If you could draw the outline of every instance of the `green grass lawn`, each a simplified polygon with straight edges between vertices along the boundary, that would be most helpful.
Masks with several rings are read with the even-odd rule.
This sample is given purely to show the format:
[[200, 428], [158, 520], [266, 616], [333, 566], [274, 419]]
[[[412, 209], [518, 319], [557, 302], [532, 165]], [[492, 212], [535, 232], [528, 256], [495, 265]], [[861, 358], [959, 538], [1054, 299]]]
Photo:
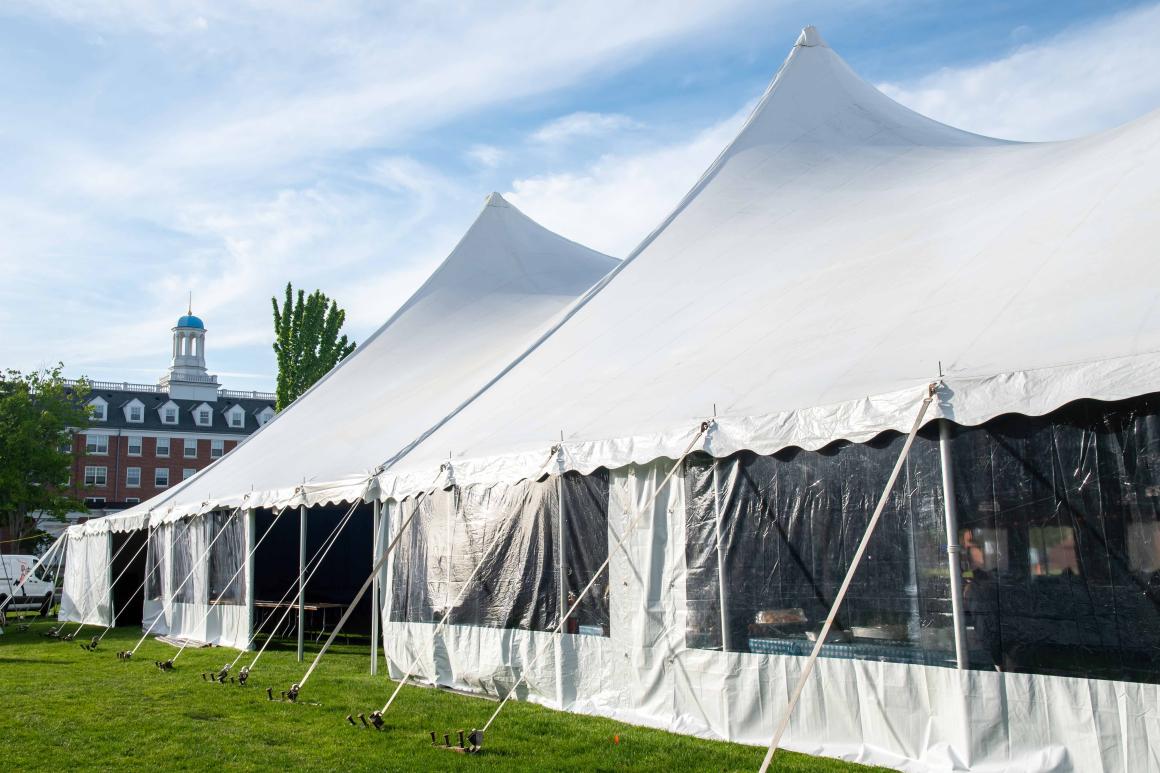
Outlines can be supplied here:
[[[291, 649], [269, 650], [254, 670], [249, 687], [204, 682], [199, 675], [232, 659], [236, 651], [223, 649], [186, 649], [173, 672], [159, 672], [152, 661], [172, 657], [177, 650], [150, 638], [131, 662], [117, 660], [116, 651], [132, 647], [141, 633], [136, 627], [112, 630], [95, 653], [83, 651], [78, 643], [42, 637], [52, 622], [38, 620], [24, 633], [11, 624], [0, 639], [2, 765], [7, 770], [256, 770], [657, 770], [756, 771], [763, 749], [696, 739], [512, 701], [489, 731], [483, 753], [470, 757], [431, 748], [428, 731], [450, 732], [483, 724], [497, 705], [491, 701], [423, 687], [407, 687], [386, 716], [387, 726], [381, 733], [348, 725], [345, 715], [379, 709], [394, 685], [387, 678], [369, 676], [367, 647], [338, 645], [323, 660], [296, 704], [267, 701], [265, 687], [272, 686], [276, 695], [303, 675]], [[775, 768], [786, 771], [865, 771], [869, 768], [779, 751]]]

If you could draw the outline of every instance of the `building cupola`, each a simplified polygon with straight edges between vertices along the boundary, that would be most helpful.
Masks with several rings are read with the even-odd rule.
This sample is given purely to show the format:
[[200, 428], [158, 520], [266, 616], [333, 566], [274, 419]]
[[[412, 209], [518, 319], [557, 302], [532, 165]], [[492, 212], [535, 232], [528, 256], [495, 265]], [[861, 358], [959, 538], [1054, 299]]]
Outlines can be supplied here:
[[191, 399], [216, 400], [218, 387], [217, 378], [208, 374], [205, 357], [205, 343], [206, 329], [203, 321], [192, 313], [191, 303], [186, 314], [180, 317], [172, 330], [172, 362], [167, 374], [161, 379], [161, 386], [167, 390], [171, 397]]

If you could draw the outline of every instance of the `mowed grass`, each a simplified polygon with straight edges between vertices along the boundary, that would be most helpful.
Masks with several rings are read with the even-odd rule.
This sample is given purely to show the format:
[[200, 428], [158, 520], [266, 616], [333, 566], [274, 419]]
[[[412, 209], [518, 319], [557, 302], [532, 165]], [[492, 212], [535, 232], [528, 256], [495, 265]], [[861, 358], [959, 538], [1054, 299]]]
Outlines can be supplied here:
[[[186, 649], [171, 672], [160, 672], [152, 662], [173, 657], [175, 648], [149, 638], [131, 662], [116, 659], [115, 652], [133, 647], [140, 635], [139, 628], [120, 628], [109, 633], [95, 653], [82, 650], [78, 643], [99, 630], [86, 627], [78, 641], [65, 642], [42, 636], [53, 623], [37, 620], [27, 632], [18, 632], [14, 620], [0, 639], [0, 735], [4, 770], [265, 770], [302, 771], [411, 770], [756, 771], [763, 749], [696, 739], [592, 717], [570, 714], [512, 700], [488, 733], [482, 754], [466, 756], [430, 747], [429, 731], [450, 732], [482, 725], [497, 705], [492, 701], [424, 687], [406, 687], [387, 716], [383, 732], [351, 727], [344, 717], [380, 708], [395, 684], [383, 676], [370, 677], [367, 647], [338, 645], [328, 653], [295, 704], [267, 701], [265, 687], [272, 686], [276, 697], [305, 672], [290, 649], [269, 650], [258, 663], [246, 688], [203, 681], [200, 675], [233, 659], [236, 651], [218, 648]], [[779, 751], [775, 764], [778, 771], [866, 771], [870, 768]]]

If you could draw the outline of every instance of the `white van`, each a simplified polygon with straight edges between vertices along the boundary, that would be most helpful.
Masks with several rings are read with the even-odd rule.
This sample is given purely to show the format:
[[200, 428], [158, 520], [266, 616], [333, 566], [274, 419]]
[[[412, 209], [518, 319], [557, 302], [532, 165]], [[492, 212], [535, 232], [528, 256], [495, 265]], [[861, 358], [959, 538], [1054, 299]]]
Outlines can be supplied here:
[[[54, 583], [46, 571], [39, 567], [33, 572], [37, 557], [29, 555], [0, 555], [0, 604], [5, 612], [20, 610], [39, 610], [42, 615], [47, 615], [53, 606], [55, 589]], [[16, 588], [26, 576], [27, 578], [22, 587]], [[14, 596], [10, 603], [4, 603], [10, 596]]]

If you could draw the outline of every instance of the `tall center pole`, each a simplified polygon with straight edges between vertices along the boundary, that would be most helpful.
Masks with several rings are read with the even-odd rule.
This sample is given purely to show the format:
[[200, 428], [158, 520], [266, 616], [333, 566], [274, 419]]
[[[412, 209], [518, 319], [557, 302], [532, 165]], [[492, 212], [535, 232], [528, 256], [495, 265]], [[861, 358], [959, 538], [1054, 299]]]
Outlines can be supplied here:
[[306, 508], [303, 504], [299, 509], [300, 521], [300, 536], [298, 591], [297, 655], [298, 662], [303, 662], [304, 658], [305, 624], [305, 574], [307, 529]]
[[[371, 653], [370, 675], [378, 675], [378, 662], [380, 619], [381, 604], [380, 597], [380, 571], [375, 572], [372, 584]], [[377, 498], [373, 504], [372, 537], [372, 566], [378, 564], [382, 524], [381, 513], [381, 503]]]

